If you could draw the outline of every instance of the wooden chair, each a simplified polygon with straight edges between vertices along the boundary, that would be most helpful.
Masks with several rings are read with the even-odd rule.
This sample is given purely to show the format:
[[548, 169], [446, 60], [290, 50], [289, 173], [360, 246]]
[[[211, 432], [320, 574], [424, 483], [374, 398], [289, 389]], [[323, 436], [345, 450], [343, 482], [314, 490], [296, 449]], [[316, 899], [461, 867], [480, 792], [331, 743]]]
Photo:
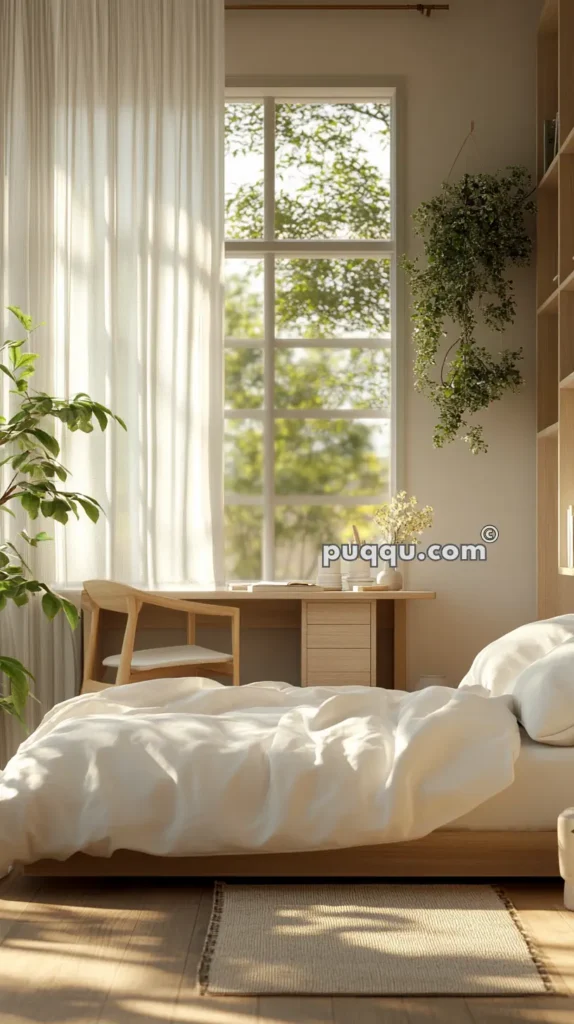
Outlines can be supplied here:
[[[213, 674], [231, 676], [233, 685], [239, 685], [239, 645], [240, 609], [171, 598], [138, 590], [125, 585], [108, 581], [92, 580], [84, 583], [84, 589], [91, 614], [90, 630], [85, 655], [81, 693], [98, 691], [112, 685], [119, 685], [155, 678]], [[144, 604], [185, 613], [187, 617], [187, 644], [182, 646], [133, 651], [139, 614]], [[106, 684], [95, 679], [99, 636], [100, 614], [102, 610], [128, 615], [121, 653], [107, 657], [102, 662], [103, 666], [117, 669], [115, 684]], [[232, 654], [227, 654], [195, 645], [195, 618], [197, 614], [231, 618]]]

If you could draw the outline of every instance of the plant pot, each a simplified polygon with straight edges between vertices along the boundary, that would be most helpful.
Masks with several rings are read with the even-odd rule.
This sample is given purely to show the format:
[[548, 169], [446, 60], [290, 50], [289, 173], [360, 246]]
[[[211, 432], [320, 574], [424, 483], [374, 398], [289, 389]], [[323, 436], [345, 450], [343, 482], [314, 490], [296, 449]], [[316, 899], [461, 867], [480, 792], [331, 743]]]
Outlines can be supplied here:
[[378, 573], [376, 580], [378, 585], [386, 585], [390, 591], [401, 591], [403, 587], [403, 578], [402, 573], [398, 570], [389, 566]]

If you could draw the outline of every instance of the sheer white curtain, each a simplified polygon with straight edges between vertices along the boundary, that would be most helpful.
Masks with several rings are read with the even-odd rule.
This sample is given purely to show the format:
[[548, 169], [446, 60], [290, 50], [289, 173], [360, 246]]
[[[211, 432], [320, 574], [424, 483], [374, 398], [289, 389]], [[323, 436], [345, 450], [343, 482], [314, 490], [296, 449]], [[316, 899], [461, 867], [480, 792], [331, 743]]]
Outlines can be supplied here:
[[[0, 7], [0, 165], [4, 182], [0, 192], [0, 275], [4, 303], [17, 304], [44, 324], [35, 337], [41, 387], [63, 396], [84, 390], [126, 419], [128, 432], [112, 426], [105, 435], [63, 435], [61, 456], [74, 475], [73, 486], [100, 499], [108, 514], [97, 527], [84, 520], [65, 529], [54, 526], [55, 544], [41, 550], [39, 570], [50, 580], [70, 582], [101, 575], [146, 584], [187, 581], [218, 582], [222, 579], [222, 339], [224, 0], [2, 0]], [[0, 616], [0, 648], [15, 652], [35, 670], [42, 709], [73, 692], [77, 641], [72, 645], [63, 623], [47, 628], [35, 610], [3, 612]]]

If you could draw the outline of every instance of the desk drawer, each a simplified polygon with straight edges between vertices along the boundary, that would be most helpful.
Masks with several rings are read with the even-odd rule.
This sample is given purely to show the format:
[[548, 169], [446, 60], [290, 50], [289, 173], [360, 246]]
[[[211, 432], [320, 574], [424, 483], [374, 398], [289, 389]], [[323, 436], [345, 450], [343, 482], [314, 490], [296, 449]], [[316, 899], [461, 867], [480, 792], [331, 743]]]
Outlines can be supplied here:
[[320, 625], [307, 625], [307, 648], [336, 649], [355, 648], [370, 648], [371, 640], [371, 624], [347, 625], [329, 625], [324, 624]]
[[360, 672], [356, 671], [344, 672], [339, 671], [331, 672], [322, 671], [309, 673], [307, 686], [343, 686], [356, 685], [371, 686], [371, 681], [370, 672]]
[[308, 625], [322, 624], [327, 625], [347, 625], [370, 624], [370, 601], [337, 601], [325, 602], [312, 600], [307, 602], [307, 621]]
[[311, 680], [313, 673], [317, 672], [323, 674], [336, 672], [371, 673], [371, 653], [370, 648], [341, 649], [331, 650], [316, 648], [307, 648], [307, 684]]

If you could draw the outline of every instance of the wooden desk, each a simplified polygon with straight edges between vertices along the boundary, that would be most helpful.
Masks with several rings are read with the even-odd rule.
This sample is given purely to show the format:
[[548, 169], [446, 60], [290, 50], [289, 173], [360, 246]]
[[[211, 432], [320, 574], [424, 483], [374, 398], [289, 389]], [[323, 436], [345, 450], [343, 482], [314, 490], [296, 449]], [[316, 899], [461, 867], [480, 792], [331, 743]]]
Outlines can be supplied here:
[[[179, 598], [239, 607], [241, 611], [241, 630], [264, 629], [290, 629], [298, 632], [301, 644], [301, 685], [363, 684], [406, 690], [406, 619], [408, 602], [416, 600], [433, 600], [437, 594], [428, 591], [366, 592], [361, 593], [347, 592], [311, 591], [305, 594], [284, 588], [271, 591], [247, 592], [165, 585], [155, 592]], [[156, 637], [145, 636], [146, 632], [181, 631], [185, 629], [184, 614], [143, 606], [138, 629], [138, 648], [158, 646]], [[124, 619], [120, 614], [104, 612], [102, 616], [103, 657], [120, 649]], [[77, 602], [81, 593], [81, 587], [55, 587], [56, 591]], [[214, 627], [213, 621], [197, 616], [197, 627]], [[90, 615], [86, 603], [82, 601], [85, 629]], [[224, 622], [216, 627], [225, 634], [226, 626]], [[175, 637], [174, 644], [186, 641]], [[272, 677], [282, 678], [279, 670]]]

